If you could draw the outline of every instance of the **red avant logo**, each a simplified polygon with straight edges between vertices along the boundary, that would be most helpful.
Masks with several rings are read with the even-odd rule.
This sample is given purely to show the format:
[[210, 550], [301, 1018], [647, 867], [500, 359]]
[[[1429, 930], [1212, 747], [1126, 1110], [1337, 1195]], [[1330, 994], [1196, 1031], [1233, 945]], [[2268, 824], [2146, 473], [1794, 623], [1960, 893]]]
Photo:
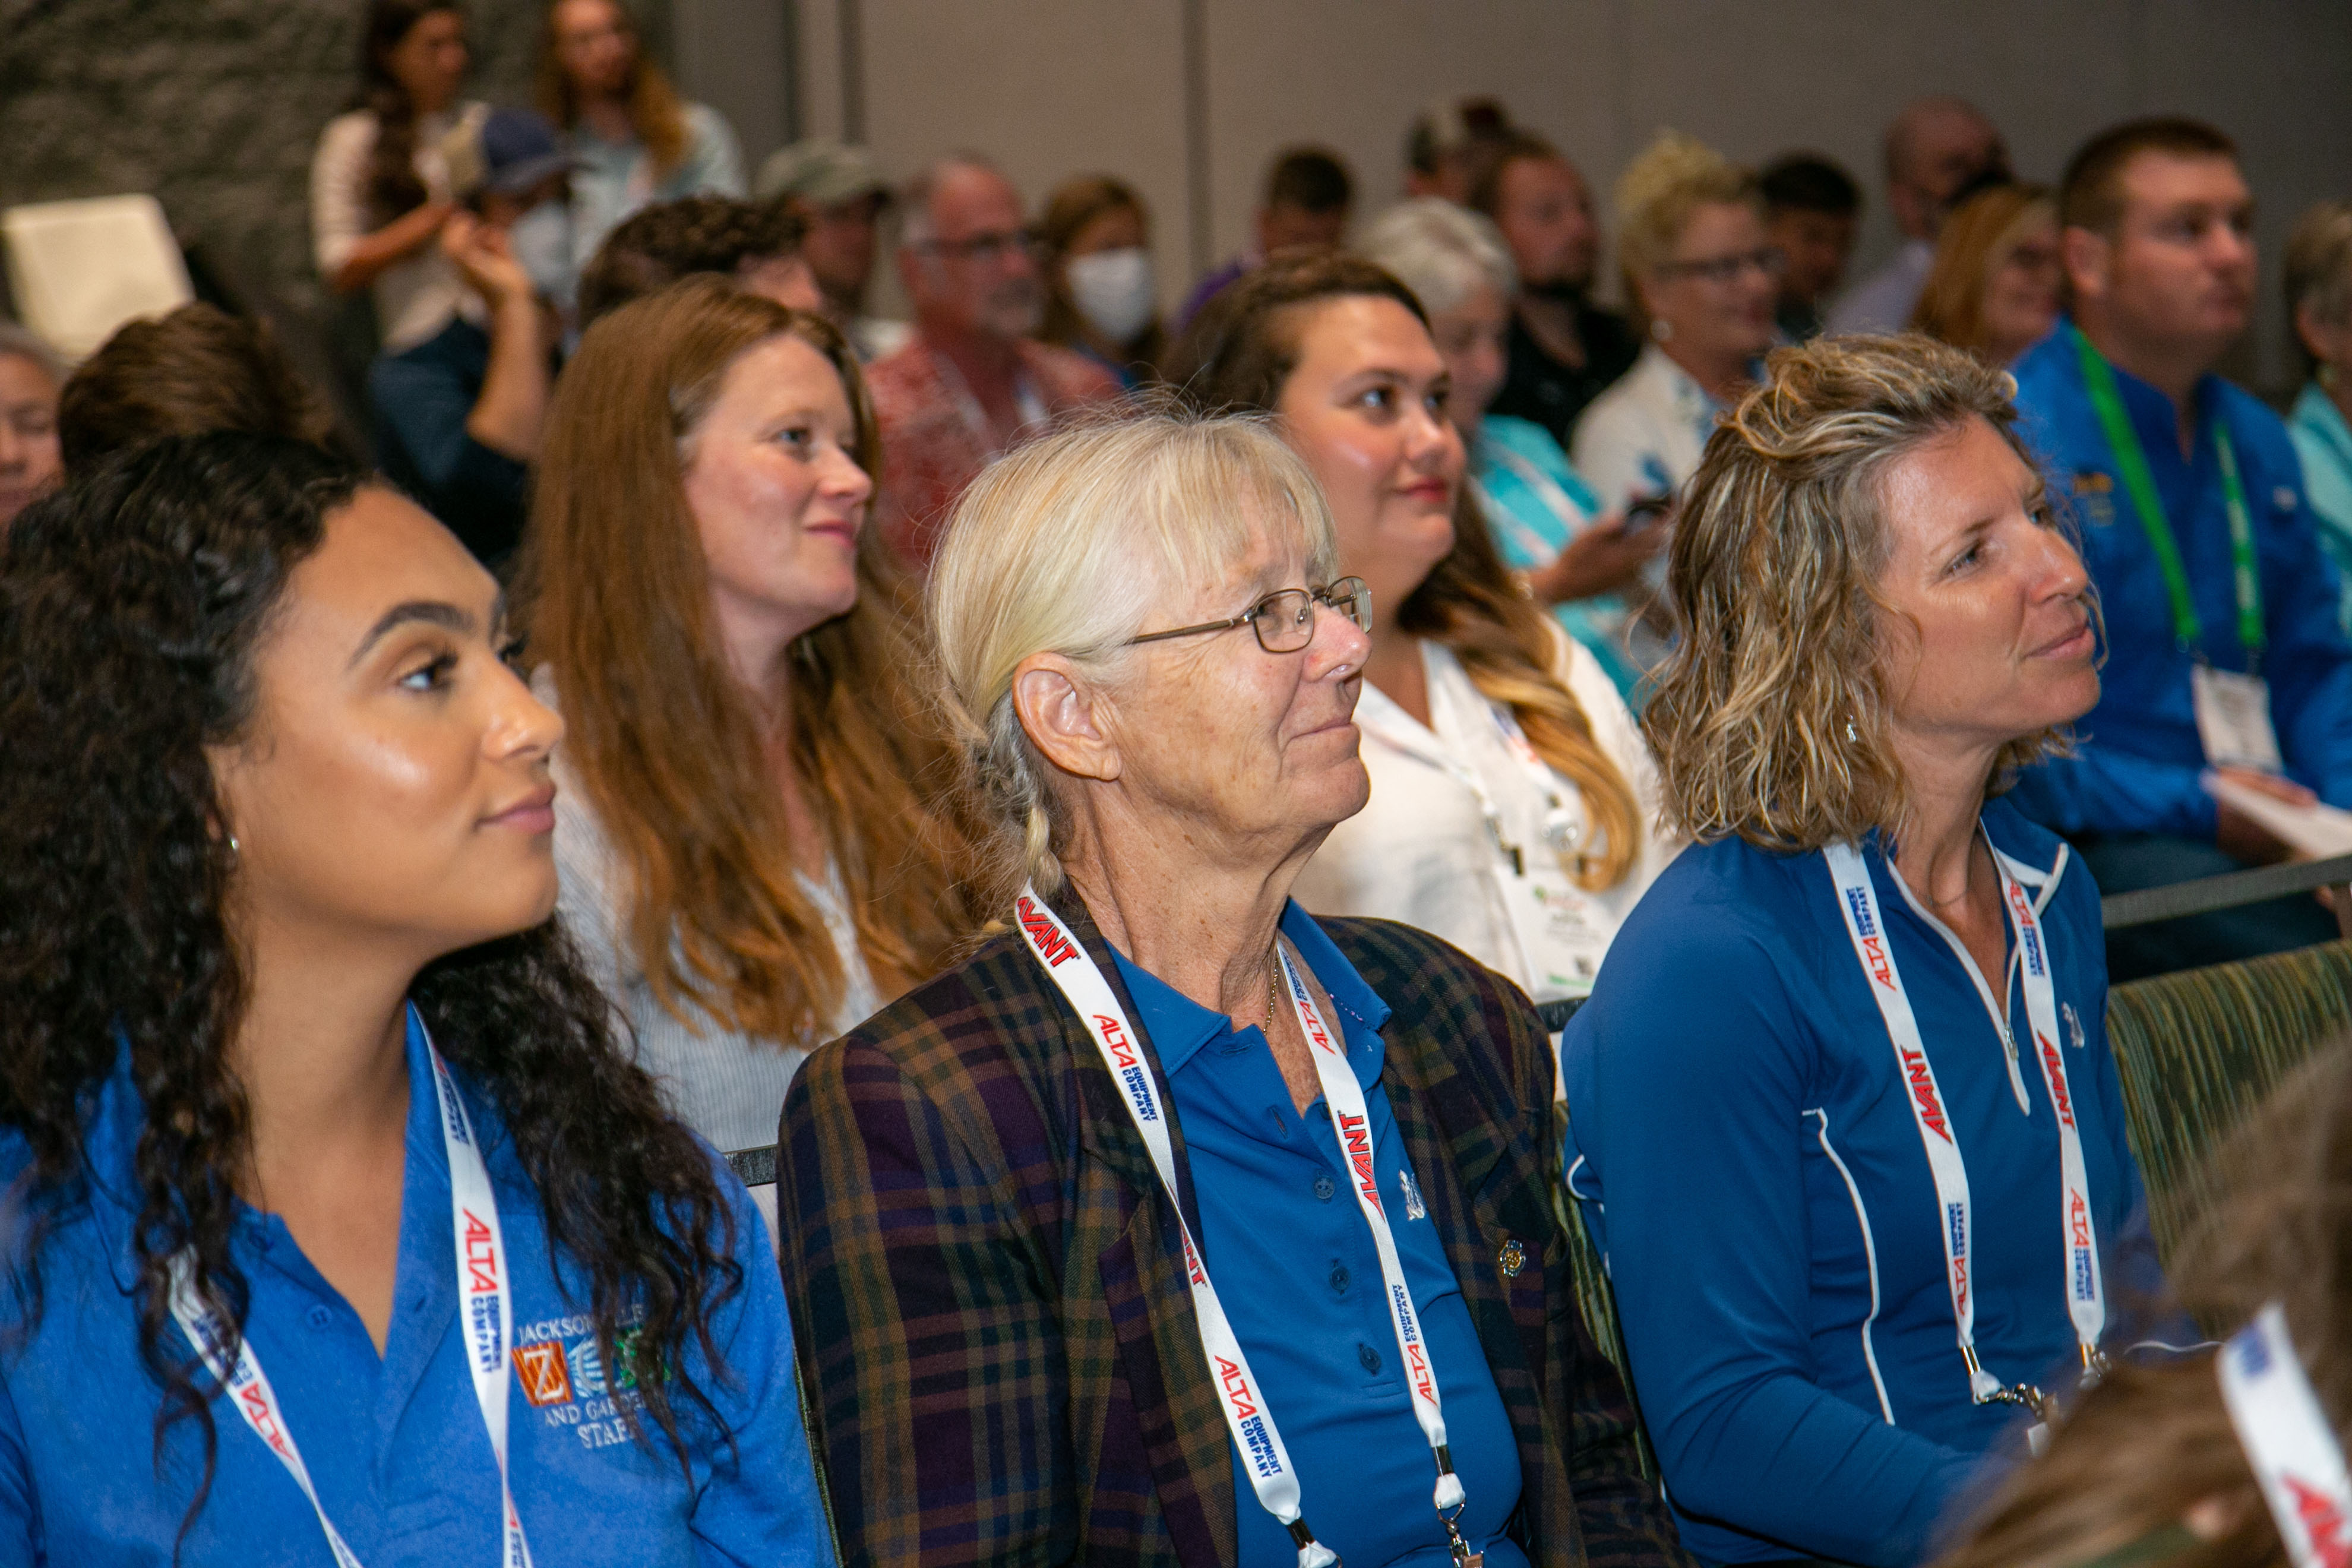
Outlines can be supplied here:
[[1237, 1419], [1257, 1415], [1257, 1408], [1250, 1401], [1248, 1385], [1245, 1375], [1236, 1363], [1217, 1354], [1215, 1359], [1225, 1394]]
[[2042, 1055], [2055, 1109], [2063, 1125], [2072, 1129], [2075, 1124], [2063, 1060], [2054, 1046], [2037, 1030], [2035, 1034], [2036, 1042]]
[[470, 1279], [469, 1294], [494, 1293], [499, 1289], [496, 1257], [491, 1245], [491, 1234], [488, 1226], [468, 1208], [464, 1211], [467, 1224], [464, 1238], [464, 1251]]
[[1921, 1121], [1947, 1142], [1952, 1142], [1944, 1110], [1941, 1105], [1927, 1058], [1921, 1051], [1901, 1047], [1899, 1052], [1905, 1069], [1909, 1089], [1916, 1104]]
[[2334, 1500], [2290, 1473], [2281, 1478], [2294, 1501], [2297, 1515], [2308, 1535], [2316, 1559], [2327, 1568], [2352, 1568], [2352, 1541], [2347, 1540], [2346, 1521]]
[[1338, 1118], [1344, 1151], [1357, 1177], [1360, 1193], [1376, 1212], [1384, 1212], [1372, 1167], [1372, 1148], [1366, 1120], [1342, 1111]]
[[1052, 916], [1037, 907], [1033, 900], [1024, 895], [1016, 900], [1016, 910], [1020, 922], [1041, 955], [1046, 960], [1049, 967], [1055, 966], [1076, 953], [1076, 946], [1058, 928]]

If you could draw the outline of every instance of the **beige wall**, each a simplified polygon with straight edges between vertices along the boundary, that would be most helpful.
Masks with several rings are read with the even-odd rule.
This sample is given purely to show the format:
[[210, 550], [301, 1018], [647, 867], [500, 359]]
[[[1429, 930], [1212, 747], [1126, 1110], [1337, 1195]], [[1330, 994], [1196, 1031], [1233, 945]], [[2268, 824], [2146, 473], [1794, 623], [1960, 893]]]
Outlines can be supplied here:
[[[1403, 127], [1430, 99], [1490, 91], [1580, 163], [1604, 196], [1619, 168], [1661, 127], [1679, 128], [1751, 163], [1795, 146], [1817, 147], [1847, 163], [1876, 195], [1878, 129], [1906, 99], [1951, 90], [1980, 103], [2007, 131], [2021, 174], [2053, 180], [2070, 149], [2098, 126], [2136, 112], [2179, 110], [2212, 118], [2241, 141], [2260, 202], [2267, 279], [2258, 356], [2243, 369], [2273, 386], [2289, 375], [2273, 279], [2286, 228], [2305, 203], [2352, 186], [2352, 5], [2327, 0], [2006, 0], [1943, 6], [1865, 0], [676, 0], [682, 66], [693, 84], [697, 39], [740, 40], [729, 66], [740, 84], [743, 57], [775, 59], [784, 15], [797, 44], [797, 121], [805, 133], [841, 134], [850, 118], [892, 174], [951, 147], [992, 152], [1034, 201], [1066, 174], [1107, 169], [1131, 180], [1151, 202], [1163, 294], [1179, 299], [1196, 271], [1244, 244], [1258, 177], [1270, 153], [1293, 140], [1321, 140], [1343, 153], [1358, 174], [1361, 210], [1375, 210], [1400, 193]], [[1873, 201], [1859, 265], [1866, 268], [1894, 244], [1883, 205]], [[781, 136], [786, 115], [745, 100], [763, 133]], [[1206, 106], [1191, 111], [1188, 81]]]

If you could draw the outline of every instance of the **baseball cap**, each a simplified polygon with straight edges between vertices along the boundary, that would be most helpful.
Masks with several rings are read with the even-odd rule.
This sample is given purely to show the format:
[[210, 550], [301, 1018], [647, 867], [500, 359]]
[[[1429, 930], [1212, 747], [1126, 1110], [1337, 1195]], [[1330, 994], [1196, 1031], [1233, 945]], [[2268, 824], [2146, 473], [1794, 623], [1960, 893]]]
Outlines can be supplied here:
[[796, 196], [823, 207], [868, 194], [887, 196], [888, 187], [877, 173], [870, 155], [865, 148], [814, 137], [793, 143], [772, 153], [762, 163], [754, 184], [754, 196], [763, 201], [783, 196]]
[[552, 174], [568, 172], [577, 162], [562, 145], [551, 124], [531, 110], [499, 108], [467, 115], [441, 143], [455, 195], [461, 201], [486, 191], [509, 195], [520, 195]]

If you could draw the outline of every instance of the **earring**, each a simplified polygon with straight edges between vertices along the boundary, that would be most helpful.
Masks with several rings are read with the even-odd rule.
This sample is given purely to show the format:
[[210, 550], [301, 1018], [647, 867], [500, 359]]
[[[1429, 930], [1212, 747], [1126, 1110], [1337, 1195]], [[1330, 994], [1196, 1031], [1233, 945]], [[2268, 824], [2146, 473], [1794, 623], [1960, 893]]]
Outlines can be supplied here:
[[226, 842], [233, 860], [238, 859], [240, 854], [240, 846], [236, 837], [233, 834], [227, 837]]
[[1654, 318], [1650, 326], [1650, 334], [1656, 342], [1663, 344], [1671, 341], [1674, 335], [1672, 323], [1661, 318]]
[[1845, 740], [1850, 742], [1858, 742], [1858, 734], [1853, 722], [1850, 717], [1845, 722], [1844, 729]]

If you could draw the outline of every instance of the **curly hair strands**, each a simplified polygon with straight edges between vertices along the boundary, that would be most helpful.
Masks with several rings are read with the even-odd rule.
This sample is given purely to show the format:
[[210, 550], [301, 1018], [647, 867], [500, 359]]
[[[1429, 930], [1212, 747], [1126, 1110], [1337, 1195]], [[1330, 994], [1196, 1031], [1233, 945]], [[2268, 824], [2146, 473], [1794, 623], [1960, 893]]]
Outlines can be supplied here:
[[[1982, 419], [2032, 468], [2014, 428], [2013, 380], [1962, 351], [1913, 335], [1826, 339], [1771, 354], [1765, 381], [1720, 422], [1683, 498], [1669, 553], [1668, 592], [1682, 634], [1662, 668], [1643, 720], [1659, 764], [1668, 817], [1696, 843], [1736, 836], [1766, 849], [1805, 851], [1902, 826], [1907, 801], [1890, 735], [1896, 694], [1885, 689], [1882, 621], [1891, 613], [1875, 587], [1889, 551], [1882, 493], [1887, 468], [1911, 452]], [[2054, 729], [2011, 742], [1998, 756], [1995, 783], [2062, 742]]]
[[371, 215], [378, 224], [388, 223], [425, 204], [429, 192], [415, 168], [417, 110], [408, 93], [392, 72], [388, 57], [428, 16], [445, 13], [463, 16], [463, 8], [453, 0], [372, 0], [363, 26], [360, 51], [361, 88], [353, 106], [372, 112], [377, 122], [377, 134], [368, 160], [366, 189]]
[[839, 1007], [846, 981], [821, 912], [801, 885], [769, 750], [775, 704], [790, 704], [789, 763], [819, 822], [856, 922], [859, 945], [885, 995], [930, 973], [970, 921], [961, 878], [968, 846], [960, 824], [940, 803], [955, 766], [917, 682], [922, 657], [912, 627], [910, 591], [873, 529], [860, 532], [857, 605], [792, 643], [768, 694], [747, 692], [729, 665], [711, 608], [708, 566], [682, 486], [694, 435], [731, 367], [749, 349], [783, 334], [811, 344], [839, 374], [853, 413], [860, 464], [877, 472], [877, 430], [854, 358], [831, 325], [709, 277], [694, 277], [611, 312], [590, 329], [556, 389], [519, 587], [533, 654], [551, 670], [568, 723], [564, 752], [614, 847], [629, 889], [622, 930], [658, 1003], [683, 1021], [689, 1000], [745, 1033], [786, 1043], [805, 1039]]
[[1329, 583], [1337, 572], [1330, 521], [1319, 489], [1301, 461], [1258, 419], [1202, 417], [1172, 410], [1097, 417], [1029, 444], [990, 467], [960, 499], [929, 583], [929, 607], [942, 675], [941, 705], [968, 763], [967, 786], [996, 832], [988, 852], [988, 910], [1001, 914], [1025, 879], [1050, 894], [1060, 887], [1072, 829], [1045, 763], [1024, 732], [1011, 696], [1015, 668], [1034, 653], [1058, 653], [1093, 679], [1115, 684], [1134, 653], [1127, 645], [1182, 585], [1232, 578], [1255, 552], [1269, 547], [1298, 554], [1315, 583]]
[[[634, 17], [618, 0], [607, 0], [637, 53], [627, 92], [628, 117], [633, 130], [650, 153], [656, 174], [665, 177], [677, 170], [686, 158], [688, 136], [682, 100], [661, 67], [645, 56], [642, 37]], [[576, 128], [581, 113], [579, 95], [563, 68], [558, 51], [558, 17], [567, 0], [551, 0], [543, 10], [534, 87], [538, 109], [551, 123], [567, 132]]]
[[[171, 437], [123, 456], [19, 516], [0, 553], [0, 730], [16, 764], [0, 772], [0, 1122], [26, 1139], [32, 1161], [11, 1194], [27, 1218], [8, 1252], [15, 1333], [30, 1336], [41, 1317], [41, 1254], [60, 1222], [89, 1199], [85, 1147], [89, 1103], [125, 1051], [144, 1113], [134, 1157], [140, 1356], [163, 1390], [154, 1438], [159, 1467], [173, 1423], [197, 1423], [205, 1462], [182, 1536], [206, 1501], [216, 1447], [209, 1378], [199, 1381], [168, 1313], [172, 1259], [191, 1258], [194, 1289], [241, 1333], [250, 1289], [229, 1248], [251, 1146], [247, 1097], [230, 1063], [247, 998], [247, 964], [225, 916], [236, 872], [207, 752], [249, 739], [258, 698], [253, 663], [292, 574], [365, 480], [319, 449], [282, 439], [218, 434]], [[534, 1186], [553, 1248], [579, 1264], [605, 1364], [635, 1361], [645, 1413], [687, 1460], [680, 1420], [716, 1422], [709, 1398], [681, 1369], [689, 1337], [723, 1379], [709, 1318], [740, 1286], [731, 1221], [706, 1154], [613, 1038], [607, 1006], [553, 923], [442, 958], [417, 976], [410, 996], [458, 1077], [493, 1103]]]
[[[1595, 739], [1580, 703], [1557, 675], [1561, 633], [1513, 580], [1467, 497], [1457, 501], [1454, 546], [1398, 610], [1399, 629], [1434, 639], [1455, 654], [1482, 696], [1508, 707], [1538, 757], [1578, 787], [1591, 832], [1562, 858], [1580, 886], [1595, 890], [1615, 885], [1629, 872], [1640, 843], [1639, 807], [1629, 783]], [[1343, 255], [1268, 262], [1212, 300], [1179, 344], [1170, 377], [1205, 409], [1275, 412], [1297, 360], [1311, 308], [1334, 300], [1369, 297], [1394, 300], [1427, 326], [1422, 304], [1402, 282], [1369, 260]]]

